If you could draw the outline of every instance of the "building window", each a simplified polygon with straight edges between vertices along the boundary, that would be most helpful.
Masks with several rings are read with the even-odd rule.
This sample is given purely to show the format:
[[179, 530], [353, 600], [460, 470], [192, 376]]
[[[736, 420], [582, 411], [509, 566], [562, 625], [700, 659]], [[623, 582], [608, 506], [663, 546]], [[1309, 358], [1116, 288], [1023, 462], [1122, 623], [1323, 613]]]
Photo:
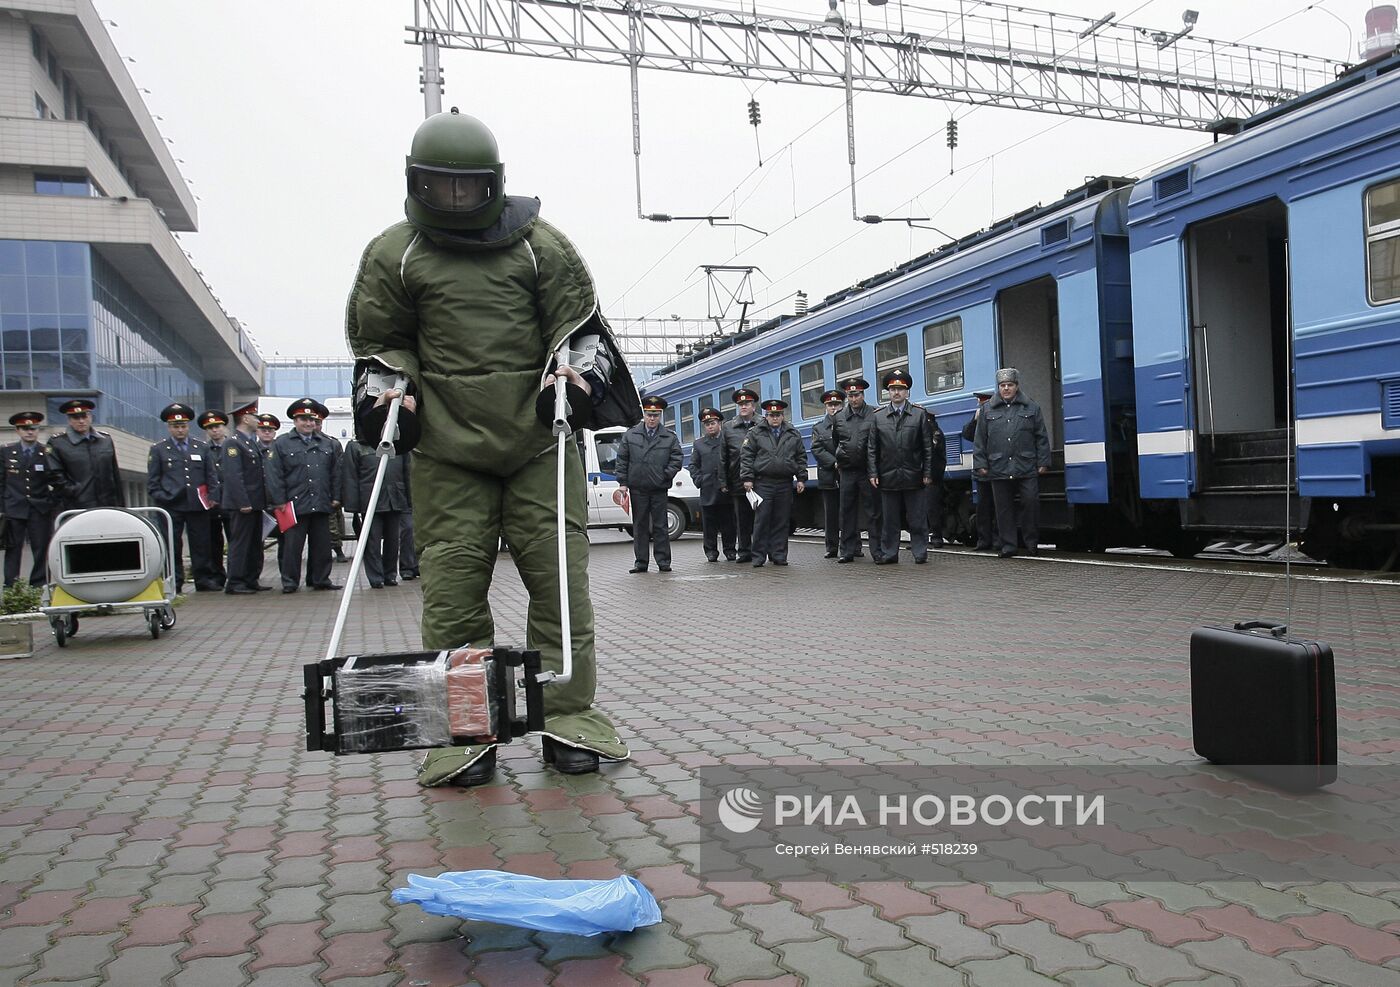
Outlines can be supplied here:
[[43, 43], [37, 29], [31, 27], [31, 45], [34, 58], [42, 63]]
[[87, 197], [96, 194], [86, 176], [78, 176], [35, 173], [34, 178], [35, 193], [41, 195], [53, 195]]
[[835, 358], [835, 374], [838, 387], [845, 381], [854, 378], [863, 377], [863, 367], [862, 352], [859, 347], [837, 354]]
[[1375, 305], [1400, 300], [1400, 180], [1394, 180], [1367, 190], [1365, 199], [1366, 205], [1368, 283], [1369, 300]]
[[823, 361], [819, 360], [799, 366], [799, 377], [801, 389], [801, 415], [804, 420], [819, 418], [824, 414], [824, 408], [821, 402], [821, 396], [824, 391], [825, 378]]
[[59, 86], [61, 77], [58, 60], [51, 50], [47, 55], [47, 72], [51, 80], [55, 86]]
[[780, 375], [780, 398], [790, 406], [791, 404], [791, 371], [783, 370]]
[[47, 104], [39, 94], [35, 92], [34, 97], [34, 108], [35, 118], [41, 120], [47, 119], [50, 116]]
[[695, 435], [695, 401], [685, 401], [681, 407], [681, 427], [680, 438], [683, 443], [690, 443], [694, 441]]
[[880, 389], [881, 401], [888, 400], [888, 393], [880, 382], [886, 373], [895, 370], [908, 368], [908, 336], [902, 333], [876, 342], [875, 349], [877, 385]]
[[931, 394], [952, 390], [961, 390], [964, 382], [964, 357], [962, 335], [962, 324], [959, 316], [951, 319], [928, 325], [924, 329], [925, 369], [925, 381], [926, 393]]

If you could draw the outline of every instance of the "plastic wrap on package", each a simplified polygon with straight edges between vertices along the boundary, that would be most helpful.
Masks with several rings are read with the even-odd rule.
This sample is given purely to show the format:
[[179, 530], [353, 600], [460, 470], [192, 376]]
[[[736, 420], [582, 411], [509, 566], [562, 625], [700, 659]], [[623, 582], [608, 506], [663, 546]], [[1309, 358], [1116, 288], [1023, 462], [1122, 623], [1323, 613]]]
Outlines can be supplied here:
[[337, 732], [342, 752], [368, 752], [452, 746], [447, 699], [447, 652], [441, 652], [433, 662], [356, 667], [353, 659], [335, 673]]

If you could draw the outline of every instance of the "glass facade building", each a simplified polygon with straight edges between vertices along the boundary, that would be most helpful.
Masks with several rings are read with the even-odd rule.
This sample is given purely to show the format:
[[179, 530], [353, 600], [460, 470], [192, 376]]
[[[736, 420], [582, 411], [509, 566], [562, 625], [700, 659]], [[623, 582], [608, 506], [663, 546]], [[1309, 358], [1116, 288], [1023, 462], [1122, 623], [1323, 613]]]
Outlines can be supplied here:
[[166, 435], [157, 413], [174, 400], [197, 406], [204, 404], [204, 388], [193, 348], [155, 313], [133, 288], [86, 243], [0, 240], [0, 356], [4, 390], [49, 392], [45, 414], [49, 421], [63, 421], [57, 407], [71, 396], [96, 394], [98, 421], [156, 441]]
[[308, 397], [322, 402], [336, 398], [350, 397], [354, 361], [347, 359], [335, 360], [297, 360], [267, 361], [264, 366], [264, 393], [270, 396], [293, 398]]

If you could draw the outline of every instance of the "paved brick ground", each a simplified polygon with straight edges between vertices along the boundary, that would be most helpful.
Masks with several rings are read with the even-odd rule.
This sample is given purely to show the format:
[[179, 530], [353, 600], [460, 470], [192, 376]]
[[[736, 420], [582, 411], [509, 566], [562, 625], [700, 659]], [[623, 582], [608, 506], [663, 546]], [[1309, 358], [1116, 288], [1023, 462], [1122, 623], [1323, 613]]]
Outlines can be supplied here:
[[[540, 766], [534, 741], [507, 749], [495, 785], [470, 791], [418, 789], [412, 755], [336, 759], [301, 751], [300, 663], [320, 656], [337, 600], [330, 594], [195, 597], [181, 608], [178, 629], [154, 643], [134, 618], [89, 619], [65, 651], [48, 642], [34, 659], [0, 664], [0, 984], [359, 985], [701, 984], [930, 985], [1400, 984], [1400, 884], [1186, 884], [960, 885], [760, 883], [744, 870], [698, 879], [689, 807], [695, 769], [722, 759], [849, 758], [880, 762], [1056, 760], [1191, 762], [1185, 638], [1194, 624], [1283, 611], [1285, 587], [1277, 580], [937, 554], [928, 567], [833, 566], [814, 545], [797, 545], [789, 569], [705, 565], [695, 538], [677, 544], [675, 573], [628, 576], [628, 546], [599, 544], [592, 560], [604, 704], [633, 743], [634, 759], [595, 776], [564, 778]], [[634, 934], [587, 940], [435, 918], [388, 900], [407, 875], [484, 867], [555, 877], [638, 876], [661, 899], [664, 923]], [[1305, 582], [1296, 586], [1295, 627], [1332, 641], [1337, 653], [1343, 760], [1394, 763], [1400, 750], [1400, 589]], [[416, 646], [417, 586], [363, 594], [345, 643], [355, 650]], [[507, 561], [494, 590], [502, 642], [522, 639], [525, 597]]]

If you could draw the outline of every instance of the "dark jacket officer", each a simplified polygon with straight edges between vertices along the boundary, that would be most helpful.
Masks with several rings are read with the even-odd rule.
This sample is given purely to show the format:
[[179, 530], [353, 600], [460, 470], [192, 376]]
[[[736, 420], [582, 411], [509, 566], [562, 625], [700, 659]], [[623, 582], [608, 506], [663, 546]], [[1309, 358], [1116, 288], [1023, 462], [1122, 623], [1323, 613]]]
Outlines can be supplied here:
[[875, 415], [868, 445], [868, 475], [879, 479], [881, 490], [902, 490], [920, 488], [933, 475], [932, 432], [925, 409], [906, 401], [902, 406], [888, 405]]
[[59, 410], [70, 418], [70, 425], [64, 433], [56, 434], [49, 439], [49, 454], [52, 464], [51, 483], [63, 509], [86, 509], [98, 507], [124, 507], [125, 502], [113, 441], [110, 436], [91, 427], [91, 413], [95, 408], [95, 403], [87, 399], [75, 399], [62, 405]]
[[271, 454], [265, 462], [267, 495], [272, 507], [292, 502], [298, 516], [314, 513], [328, 514], [333, 510], [332, 501], [338, 501], [342, 487], [342, 452], [336, 441], [318, 432], [305, 437], [295, 431], [280, 436], [274, 441]]
[[267, 507], [264, 472], [265, 452], [254, 437], [237, 430], [225, 441], [220, 463], [221, 490], [220, 505], [226, 511], [241, 511], [245, 507], [259, 512]]
[[[839, 409], [833, 414], [826, 414], [812, 426], [811, 441], [812, 454], [817, 464], [817, 472], [818, 488], [825, 490], [838, 488], [837, 447], [836, 424], [845, 409]], [[838, 390], [830, 390], [822, 394], [821, 399], [824, 407], [838, 406], [844, 402], [844, 394]]]
[[770, 560], [776, 565], [787, 565], [788, 543], [794, 494], [793, 481], [804, 485], [807, 478], [807, 455], [801, 436], [794, 427], [784, 421], [782, 415], [788, 404], [778, 398], [764, 401], [765, 423], [750, 429], [741, 450], [740, 476], [762, 500], [755, 512], [751, 546], [751, 564], [758, 568]]
[[1040, 468], [1048, 469], [1051, 464], [1050, 441], [1040, 406], [1018, 391], [1009, 403], [998, 395], [990, 400], [977, 420], [975, 436], [974, 470], [987, 469], [989, 479], [1014, 479], [1035, 475]]
[[37, 427], [45, 417], [39, 412], [21, 412], [8, 419], [16, 428], [21, 440], [0, 447], [0, 460], [4, 469], [4, 484], [2, 508], [6, 546], [4, 568], [4, 585], [9, 586], [18, 580], [25, 543], [29, 544], [32, 556], [29, 584], [38, 586], [47, 582], [47, 548], [52, 529], [54, 500], [50, 486], [51, 464], [46, 447], [37, 441]]
[[878, 408], [867, 403], [859, 409], [849, 406], [837, 414], [833, 430], [836, 443], [836, 461], [840, 470], [858, 470], [865, 474], [868, 470], [868, 458], [869, 436]]
[[217, 504], [219, 497], [218, 474], [207, 442], [188, 437], [188, 428], [195, 415], [192, 407], [176, 402], [163, 409], [160, 416], [171, 430], [171, 437], [152, 445], [148, 454], [147, 492], [153, 503], [170, 514], [174, 538], [173, 547], [177, 591], [181, 589], [185, 580], [183, 544], [187, 536], [196, 589], [203, 591], [223, 590], [224, 583], [213, 560], [209, 505]]
[[[376, 449], [352, 440], [345, 445], [342, 474], [342, 501], [344, 510], [352, 514], [363, 514], [367, 509], [379, 465], [379, 457]], [[407, 455], [397, 455], [390, 457], [375, 513], [399, 512], [411, 509], [407, 476]]]
[[[754, 511], [745, 497], [740, 476], [742, 448], [745, 439], [752, 430], [762, 424], [758, 416], [752, 416], [746, 419], [736, 411], [736, 416], [723, 425], [721, 433], [726, 444], [726, 460], [729, 473], [728, 485], [734, 511], [736, 527], [737, 559], [740, 563], [751, 561], [751, 548], [754, 519]], [[760, 396], [749, 388], [738, 388], [731, 395], [737, 407], [755, 407]]]
[[[700, 492], [701, 507], [728, 503], [729, 493], [729, 472], [728, 453], [723, 431], [715, 436], [701, 435], [694, 440], [688, 472]], [[701, 419], [705, 418], [707, 412], [718, 414], [716, 410], [707, 408], [701, 411]]]
[[671, 571], [671, 556], [669, 543], [667, 494], [672, 481], [681, 468], [683, 460], [679, 439], [664, 424], [662, 414], [668, 404], [661, 396], [649, 395], [642, 399], [643, 421], [626, 431], [619, 442], [615, 470], [619, 484], [628, 488], [632, 515], [635, 565], [630, 572], [646, 572], [649, 556], [654, 557], [659, 571]]

